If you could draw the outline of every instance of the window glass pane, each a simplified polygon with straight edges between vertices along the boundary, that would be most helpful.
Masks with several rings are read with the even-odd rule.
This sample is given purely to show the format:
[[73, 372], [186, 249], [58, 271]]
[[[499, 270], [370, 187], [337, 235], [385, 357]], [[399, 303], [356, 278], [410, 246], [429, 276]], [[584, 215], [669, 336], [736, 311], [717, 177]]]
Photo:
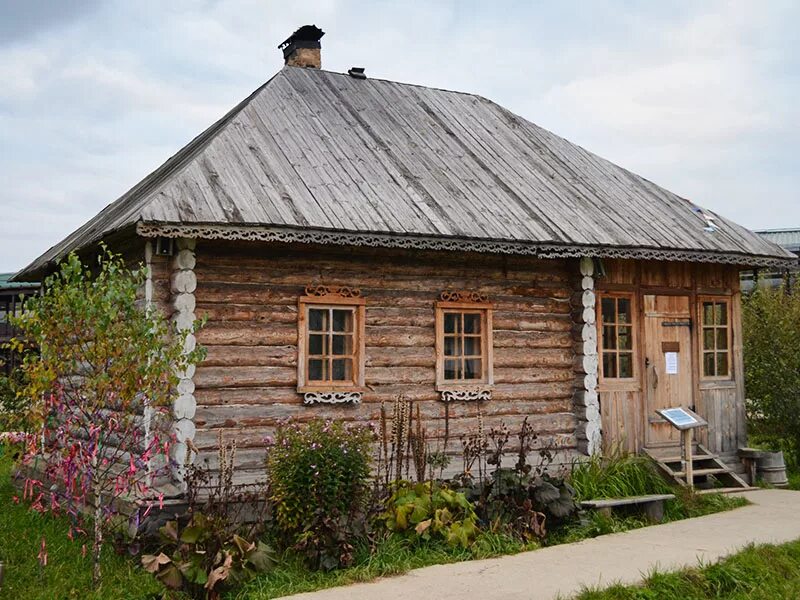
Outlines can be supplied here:
[[480, 379], [482, 375], [481, 370], [481, 359], [466, 359], [464, 362], [464, 379]]
[[444, 341], [444, 352], [445, 356], [461, 356], [460, 347], [460, 338], [455, 337], [451, 336], [445, 336]]
[[720, 325], [727, 325], [727, 303], [721, 302], [716, 305], [715, 309], [716, 311], [716, 323]]
[[481, 337], [465, 337], [463, 342], [464, 346], [463, 354], [466, 356], [481, 356]]
[[312, 308], [308, 310], [309, 320], [309, 330], [316, 331], [327, 331], [327, 323], [328, 309], [316, 309]]
[[618, 359], [618, 369], [620, 378], [631, 378], [633, 375], [633, 357], [632, 353], [620, 353]]
[[708, 328], [703, 328], [703, 350], [714, 350], [714, 329]]
[[618, 345], [619, 349], [624, 350], [632, 350], [632, 330], [631, 326], [619, 326], [618, 329]]
[[444, 313], [444, 333], [460, 333], [460, 314], [456, 313]]
[[631, 323], [630, 300], [626, 298], [619, 298], [617, 301], [617, 318], [618, 322], [623, 323]]
[[332, 311], [333, 315], [333, 331], [342, 332], [353, 332], [353, 310], [341, 310], [335, 309]]
[[616, 303], [614, 298], [603, 298], [601, 302], [602, 310], [602, 322], [609, 322], [613, 323], [616, 319], [616, 311], [615, 307]]
[[308, 362], [308, 381], [320, 381], [326, 379], [326, 370], [327, 360], [321, 359], [310, 359]]
[[481, 331], [481, 314], [472, 314], [464, 313], [464, 333], [471, 334], [479, 334]]
[[603, 349], [615, 349], [617, 340], [616, 337], [616, 327], [612, 325], [613, 326], [603, 326]]
[[709, 353], [703, 353], [703, 370], [704, 376], [715, 376], [715, 356], [713, 352]]
[[446, 359], [444, 362], [444, 375], [446, 380], [452, 380], [461, 379], [460, 372], [460, 360], [456, 359]]
[[309, 355], [321, 355], [325, 354], [324, 347], [324, 342], [327, 336], [319, 334], [313, 334], [309, 336]]
[[702, 315], [703, 325], [712, 325], [714, 321], [713, 316], [713, 303], [705, 302], [704, 301]]
[[603, 373], [604, 377], [609, 378], [617, 378], [617, 355], [614, 353], [603, 353]]
[[728, 345], [727, 328], [722, 327], [717, 329], [716, 330], [717, 345], [716, 346], [717, 350], [727, 350]]
[[728, 352], [721, 352], [716, 355], [717, 376], [729, 376], [728, 356]]
[[332, 355], [349, 355], [353, 353], [352, 342], [353, 338], [352, 335], [332, 335]]
[[345, 381], [352, 380], [352, 359], [332, 359], [332, 380], [337, 381]]

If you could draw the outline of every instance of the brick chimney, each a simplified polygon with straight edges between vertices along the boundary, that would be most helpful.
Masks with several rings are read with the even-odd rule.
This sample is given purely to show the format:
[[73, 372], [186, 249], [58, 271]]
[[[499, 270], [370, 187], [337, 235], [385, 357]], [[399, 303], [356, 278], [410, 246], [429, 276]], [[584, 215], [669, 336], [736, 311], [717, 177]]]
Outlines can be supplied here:
[[305, 25], [296, 30], [293, 34], [277, 47], [283, 51], [285, 64], [289, 66], [321, 69], [321, 45], [319, 41], [324, 34], [323, 31], [314, 25]]

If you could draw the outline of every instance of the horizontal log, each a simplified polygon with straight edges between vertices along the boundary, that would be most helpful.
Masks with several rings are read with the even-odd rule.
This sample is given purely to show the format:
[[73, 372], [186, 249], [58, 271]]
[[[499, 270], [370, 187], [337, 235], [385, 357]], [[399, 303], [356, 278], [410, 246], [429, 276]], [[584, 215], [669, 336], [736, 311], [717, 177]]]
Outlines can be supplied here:
[[207, 317], [210, 322], [247, 321], [290, 324], [297, 324], [297, 308], [296, 303], [281, 306], [252, 304], [223, 304], [198, 302], [195, 309], [196, 315]]
[[[199, 386], [195, 393], [198, 404], [207, 405], [232, 404], [247, 404], [264, 405], [272, 403], [301, 403], [301, 395], [297, 393], [296, 386], [290, 384], [282, 386], [261, 386], [245, 387], [233, 386], [213, 388], [203, 388]], [[516, 384], [496, 383], [492, 388], [493, 401], [545, 400], [550, 399], [571, 398], [575, 388], [573, 380], [565, 378], [563, 381]], [[395, 381], [388, 385], [380, 385], [363, 393], [362, 403], [391, 402], [401, 394], [411, 401], [431, 401], [440, 399], [440, 394], [430, 385], [401, 384]]]
[[297, 349], [295, 345], [272, 346], [257, 345], [251, 346], [227, 345], [208, 345], [207, 350], [207, 356], [202, 365], [207, 366], [280, 366], [297, 367]]
[[493, 334], [494, 348], [516, 347], [521, 348], [568, 348], [572, 347], [571, 335], [567, 332], [516, 331], [504, 330], [495, 330]]
[[217, 345], [240, 346], [281, 346], [297, 344], [297, 328], [289, 325], [279, 325], [264, 323], [209, 323], [197, 333], [198, 342], [206, 346]]
[[[237, 427], [213, 429], [198, 429], [194, 438], [194, 443], [199, 450], [211, 450], [217, 447], [219, 432], [223, 437], [223, 443], [230, 444], [234, 439], [238, 448], [255, 448], [264, 447], [266, 437], [275, 435], [275, 426], [256, 426], [254, 427]], [[532, 445], [535, 449], [544, 448], [556, 449], [575, 448], [577, 442], [574, 430], [574, 416], [568, 414], [556, 419], [549, 415], [545, 415], [542, 422], [533, 421], [541, 417], [529, 417], [529, 423], [539, 432]], [[457, 420], [451, 423], [449, 440], [452, 447], [458, 447], [460, 437], [477, 431], [477, 419], [473, 419], [474, 423], [469, 423], [465, 420]], [[499, 427], [504, 423], [513, 431], [519, 428], [522, 418], [512, 419], [508, 417], [485, 417], [483, 426], [487, 432], [493, 427]], [[443, 420], [438, 420], [437, 426], [428, 428], [428, 438], [431, 444], [443, 439], [445, 430]], [[563, 428], [563, 431], [548, 431], [539, 427], [554, 427]]]
[[373, 252], [365, 255], [356, 255], [349, 253], [338, 258], [332, 257], [326, 248], [325, 257], [318, 254], [301, 256], [294, 253], [280, 257], [250, 257], [239, 255], [218, 256], [199, 252], [194, 270], [226, 280], [237, 280], [243, 270], [247, 270], [253, 281], [290, 276], [295, 273], [314, 273], [317, 277], [351, 279], [377, 270], [391, 280], [402, 279], [424, 279], [432, 276], [462, 279], [466, 281], [476, 281], [476, 271], [481, 270], [481, 280], [530, 282], [563, 283], [571, 282], [576, 276], [560, 264], [550, 261], [523, 262], [512, 265], [504, 265], [493, 259], [447, 260], [448, 256], [438, 255], [431, 261], [409, 260], [398, 262], [382, 259]]
[[194, 379], [196, 388], [214, 388], [234, 386], [240, 387], [296, 384], [297, 376], [297, 369], [289, 367], [264, 367], [242, 366], [210, 367], [202, 365], [197, 369]]
[[[273, 306], [285, 306], [296, 305], [298, 298], [304, 294], [305, 286], [288, 286], [275, 283], [267, 285], [236, 282], [224, 283], [208, 282], [199, 277], [195, 294], [198, 303], [204, 305], [216, 303], [227, 304], [251, 304]], [[435, 286], [426, 290], [398, 290], [382, 288], [361, 288], [363, 297], [367, 300], [367, 306], [397, 307], [432, 308], [442, 289]], [[521, 311], [531, 313], [570, 314], [569, 298], [558, 298], [548, 292], [543, 292], [540, 296], [523, 297], [516, 295], [489, 294], [489, 298], [495, 310], [502, 311]]]
[[[318, 405], [308, 406], [299, 401], [292, 403], [280, 403], [265, 405], [234, 404], [198, 407], [194, 420], [197, 427], [206, 429], [226, 427], [275, 426], [284, 420], [290, 419], [294, 422], [305, 422], [317, 418], [326, 418], [337, 419], [349, 422], [378, 422], [380, 418], [381, 404], [371, 403], [359, 405]], [[480, 410], [484, 416], [502, 416], [513, 417], [568, 413], [572, 408], [572, 402], [568, 397], [554, 400], [534, 401], [506, 401], [494, 400], [481, 403]], [[418, 406], [425, 425], [430, 421], [444, 418], [448, 406], [438, 400], [414, 402], [415, 415]], [[450, 420], [476, 418], [478, 407], [475, 403], [464, 402], [449, 404]], [[386, 405], [387, 414], [391, 420], [391, 405]]]

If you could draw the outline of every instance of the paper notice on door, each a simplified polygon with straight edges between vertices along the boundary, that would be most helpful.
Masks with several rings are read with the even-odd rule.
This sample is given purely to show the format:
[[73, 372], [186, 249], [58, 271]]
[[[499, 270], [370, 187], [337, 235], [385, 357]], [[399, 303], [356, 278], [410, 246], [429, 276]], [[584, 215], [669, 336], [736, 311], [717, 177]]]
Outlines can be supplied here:
[[666, 374], [678, 374], [678, 352], [665, 352], [665, 366]]

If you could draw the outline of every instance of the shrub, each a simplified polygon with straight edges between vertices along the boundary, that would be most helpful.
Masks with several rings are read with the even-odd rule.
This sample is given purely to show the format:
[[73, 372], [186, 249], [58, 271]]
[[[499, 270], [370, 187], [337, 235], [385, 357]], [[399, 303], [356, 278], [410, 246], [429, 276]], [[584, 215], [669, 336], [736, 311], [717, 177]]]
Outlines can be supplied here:
[[506, 526], [516, 536], [526, 541], [545, 538], [548, 532], [548, 527], [565, 521], [576, 513], [575, 491], [570, 484], [563, 480], [544, 473], [532, 474], [508, 468], [497, 468], [492, 474], [492, 478], [484, 484], [477, 506], [477, 510], [483, 522]]
[[0, 376], [0, 431], [29, 431], [31, 427], [29, 416], [29, 402], [25, 400], [25, 396], [19, 392], [25, 385], [23, 378], [24, 374], [22, 370], [16, 368], [10, 376]]
[[608, 456], [596, 455], [587, 460], [573, 464], [571, 476], [571, 483], [575, 490], [579, 500], [586, 500], [604, 498], [618, 498], [654, 494], [671, 493], [671, 488], [656, 471], [651, 459], [641, 456], [637, 456], [618, 451]]
[[279, 427], [267, 457], [267, 468], [276, 527], [282, 542], [302, 552], [312, 567], [328, 569], [349, 565], [352, 560], [352, 540], [366, 533], [366, 502], [368, 498], [371, 444], [375, 436], [369, 428], [356, 425], [348, 426], [338, 421], [316, 419], [306, 424], [285, 424]]
[[152, 504], [158, 493], [150, 484], [169, 471], [169, 445], [172, 440], [170, 406], [178, 380], [176, 374], [203, 359], [203, 349], [197, 348], [187, 353], [185, 343], [200, 323], [178, 331], [158, 310], [142, 310], [137, 296], [145, 281], [146, 269], [130, 270], [121, 257], [103, 249], [94, 265], [85, 265], [72, 253], [43, 284], [44, 294], [27, 298], [22, 315], [12, 319], [21, 337], [10, 342], [12, 351], [23, 353], [32, 343], [38, 351], [26, 353], [21, 367], [24, 386], [19, 392], [26, 400], [31, 427], [38, 432], [39, 444], [30, 444], [23, 461], [32, 477], [25, 482], [25, 496], [37, 510], [61, 510], [72, 516], [81, 530], [87, 507], [92, 512], [93, 536], [92, 553], [95, 585], [100, 584], [100, 556], [103, 543], [103, 529], [113, 518], [120, 501], [134, 495]]
[[216, 598], [224, 587], [228, 589], [246, 582], [257, 574], [270, 570], [275, 564], [272, 548], [263, 542], [256, 541], [264, 531], [268, 520], [269, 507], [266, 501], [266, 487], [262, 484], [234, 484], [234, 469], [236, 453], [236, 443], [225, 444], [221, 432], [218, 437], [218, 463], [216, 472], [206, 466], [190, 465], [186, 471], [188, 515], [168, 523], [159, 529], [162, 544], [158, 553], [142, 556], [142, 565], [166, 586], [172, 589], [185, 591], [197, 598]]
[[217, 526], [212, 519], [199, 512], [191, 516], [190, 522], [181, 530], [177, 521], [170, 521], [159, 530], [164, 544], [160, 553], [142, 556], [142, 565], [148, 572], [152, 573], [169, 589], [186, 591], [194, 598], [218, 598], [223, 586], [231, 587], [244, 584], [257, 574], [268, 571], [276, 564], [273, 550], [263, 542], [252, 542], [235, 533], [221, 536]]
[[416, 539], [429, 540], [436, 538], [446, 541], [449, 545], [467, 548], [472, 544], [479, 532], [477, 525], [478, 518], [471, 504], [463, 493], [455, 491], [429, 481], [415, 484], [405, 481], [395, 483], [395, 491], [386, 503], [386, 510], [382, 518], [385, 525], [389, 531], [402, 534]]
[[761, 434], [765, 441], [777, 449], [789, 450], [789, 461], [800, 465], [800, 341], [800, 281], [790, 289], [784, 288], [777, 289], [759, 288], [744, 299], [743, 307], [743, 325], [745, 380], [747, 396], [747, 407], [752, 432]]

